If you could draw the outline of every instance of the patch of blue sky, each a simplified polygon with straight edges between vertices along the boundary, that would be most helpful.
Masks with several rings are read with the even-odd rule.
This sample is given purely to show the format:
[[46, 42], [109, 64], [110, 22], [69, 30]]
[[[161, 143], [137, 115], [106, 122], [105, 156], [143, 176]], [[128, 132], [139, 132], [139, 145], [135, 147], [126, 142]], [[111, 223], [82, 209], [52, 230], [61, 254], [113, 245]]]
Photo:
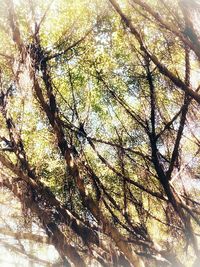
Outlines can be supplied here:
[[39, 121], [36, 126], [36, 128], [38, 131], [44, 129], [45, 127], [44, 123], [40, 121]]

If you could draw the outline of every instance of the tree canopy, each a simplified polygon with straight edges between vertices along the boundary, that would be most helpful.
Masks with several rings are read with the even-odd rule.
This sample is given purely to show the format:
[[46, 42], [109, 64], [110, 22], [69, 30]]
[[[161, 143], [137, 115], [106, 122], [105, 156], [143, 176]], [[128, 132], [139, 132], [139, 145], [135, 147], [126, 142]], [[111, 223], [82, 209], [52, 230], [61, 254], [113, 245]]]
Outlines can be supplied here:
[[0, 260], [5, 267], [5, 255], [13, 255], [22, 266], [67, 266], [140, 267], [151, 266], [195, 267], [200, 266], [200, 117], [199, 109], [200, 101], [200, 30], [200, 4], [198, 0], [70, 0], [2, 0], [0, 10], [0, 181], [1, 188], [0, 201], [1, 208], [0, 219], [0, 244], [4, 257], [0, 255]]

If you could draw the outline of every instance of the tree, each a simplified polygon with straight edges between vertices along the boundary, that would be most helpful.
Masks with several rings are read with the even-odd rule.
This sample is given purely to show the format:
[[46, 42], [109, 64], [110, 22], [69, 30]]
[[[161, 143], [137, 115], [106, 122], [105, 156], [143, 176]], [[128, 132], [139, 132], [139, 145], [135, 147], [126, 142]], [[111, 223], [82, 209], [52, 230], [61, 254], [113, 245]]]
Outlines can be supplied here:
[[[0, 184], [11, 192], [21, 204], [24, 216], [32, 222], [34, 217], [38, 225], [46, 231], [47, 243], [53, 244], [59, 254], [64, 266], [94, 266], [97, 262], [102, 266], [197, 266], [200, 261], [199, 242], [200, 215], [199, 210], [199, 147], [200, 141], [198, 136], [199, 118], [198, 110], [200, 102], [198, 65], [200, 58], [200, 43], [197, 23], [200, 7], [197, 1], [142, 1], [138, 0], [122, 1], [110, 0], [99, 3], [91, 0], [68, 2], [63, 0], [55, 1], [18, 1], [4, 0], [1, 9], [1, 22], [0, 73], [1, 93], [0, 97], [1, 121], [0, 139], [1, 143], [0, 161], [2, 167]], [[35, 235], [17, 234], [7, 229], [4, 234], [19, 238], [35, 239]], [[38, 261], [29, 251], [29, 257]]]

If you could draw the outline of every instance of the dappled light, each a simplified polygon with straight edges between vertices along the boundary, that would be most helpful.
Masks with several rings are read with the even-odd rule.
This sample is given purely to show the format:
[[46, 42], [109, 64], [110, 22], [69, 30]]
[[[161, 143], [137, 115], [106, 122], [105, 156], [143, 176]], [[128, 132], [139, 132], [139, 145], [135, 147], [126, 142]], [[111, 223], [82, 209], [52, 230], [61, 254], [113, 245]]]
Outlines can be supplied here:
[[200, 261], [200, 46], [200, 4], [198, 0], [72, 0], [2, 0], [0, 10], [0, 266], [7, 267], [19, 266], [24, 267], [62, 267], [200, 267]]

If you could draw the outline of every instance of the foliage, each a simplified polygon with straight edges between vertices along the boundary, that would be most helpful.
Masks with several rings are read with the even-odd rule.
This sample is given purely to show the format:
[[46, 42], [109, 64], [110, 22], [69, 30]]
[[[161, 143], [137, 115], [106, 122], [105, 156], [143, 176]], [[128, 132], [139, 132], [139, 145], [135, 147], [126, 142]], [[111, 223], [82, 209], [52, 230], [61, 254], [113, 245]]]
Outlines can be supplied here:
[[[2, 165], [0, 183], [12, 201], [12, 207], [20, 203], [25, 222], [13, 220], [13, 224], [21, 227], [23, 232], [29, 231], [31, 235], [19, 234], [8, 223], [9, 217], [4, 213], [4, 222], [1, 233], [5, 230], [5, 236], [12, 236], [17, 242], [12, 247], [12, 252], [23, 254], [36, 264], [51, 266], [96, 266], [97, 262], [101, 266], [196, 266], [200, 263], [199, 236], [200, 217], [199, 208], [200, 203], [199, 158], [200, 147], [199, 132], [199, 106], [200, 102], [199, 83], [200, 38], [197, 25], [200, 8], [198, 1], [126, 0], [119, 1], [113, 0], [93, 1], [89, 0], [59, 1], [3, 0], [0, 10], [0, 38], [0, 84], [1, 88], [0, 99], [0, 164]], [[38, 248], [48, 253], [50, 243], [57, 251], [60, 258], [40, 260], [34, 248], [45, 234], [45, 243]], [[18, 248], [25, 238], [30, 241], [31, 246], [25, 245]], [[34, 233], [33, 224], [42, 235]], [[3, 241], [4, 246], [11, 247], [9, 242]]]

